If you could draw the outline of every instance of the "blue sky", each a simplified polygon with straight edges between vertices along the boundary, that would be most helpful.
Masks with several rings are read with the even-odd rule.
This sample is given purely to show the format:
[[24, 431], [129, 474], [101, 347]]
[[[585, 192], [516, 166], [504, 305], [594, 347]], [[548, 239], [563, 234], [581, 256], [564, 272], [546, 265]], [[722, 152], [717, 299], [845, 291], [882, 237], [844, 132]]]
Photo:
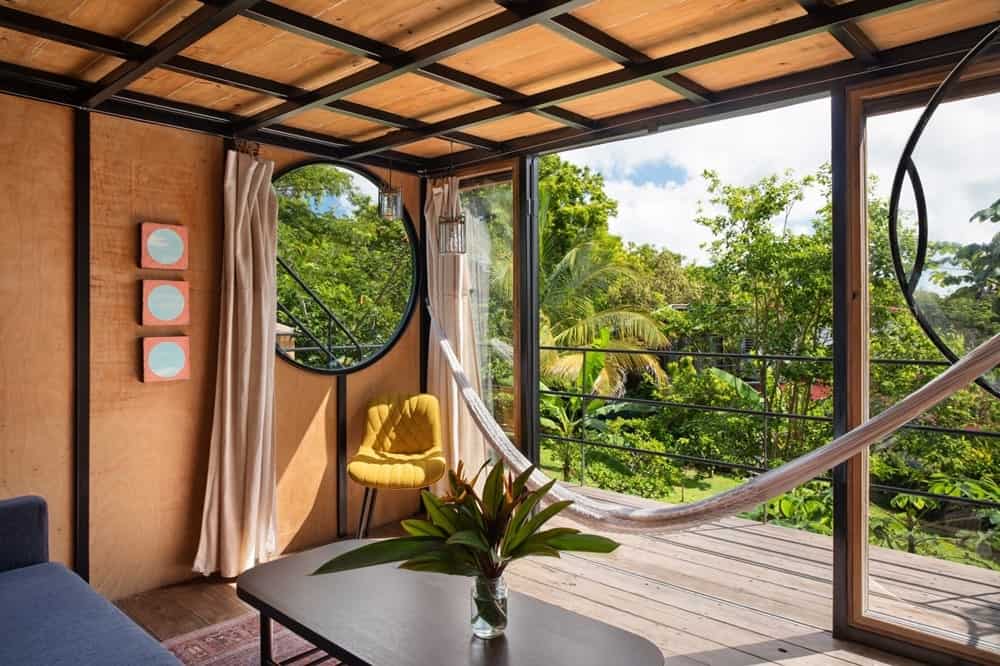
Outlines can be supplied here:
[[[829, 99], [821, 99], [760, 113], [562, 153], [563, 158], [594, 169], [605, 175], [607, 191], [619, 201], [619, 214], [611, 223], [611, 230], [629, 241], [650, 243], [679, 252], [691, 261], [704, 261], [705, 255], [701, 245], [711, 240], [707, 230], [693, 222], [701, 203], [707, 203], [707, 194], [701, 174], [706, 168], [718, 171], [725, 182], [748, 184], [766, 175], [791, 169], [798, 175], [810, 174], [830, 159]], [[968, 222], [970, 215], [1000, 197], [1000, 110], [1000, 94], [944, 104], [929, 125], [915, 155], [929, 200], [931, 240], [984, 241], [1000, 230], [996, 225]], [[887, 197], [900, 152], [920, 112], [916, 110], [869, 119], [869, 169], [881, 179], [878, 195]], [[790, 219], [793, 230], [804, 231], [812, 214], [823, 204], [818, 190], [795, 208]], [[912, 207], [912, 197], [905, 191], [902, 205]]]

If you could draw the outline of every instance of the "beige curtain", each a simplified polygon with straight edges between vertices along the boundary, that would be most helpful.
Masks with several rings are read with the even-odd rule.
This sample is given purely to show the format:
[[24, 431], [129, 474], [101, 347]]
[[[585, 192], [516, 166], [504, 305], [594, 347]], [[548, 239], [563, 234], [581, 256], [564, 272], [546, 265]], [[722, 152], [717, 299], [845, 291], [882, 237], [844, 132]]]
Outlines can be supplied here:
[[276, 491], [274, 413], [274, 373], [276, 310], [276, 250], [277, 200], [271, 184], [274, 162], [258, 160], [246, 154], [228, 151], [224, 184], [223, 264], [216, 387], [212, 438], [201, 534], [194, 570], [207, 575], [218, 570], [225, 577], [234, 577], [259, 562], [269, 559], [275, 553]]
[[[465, 406], [441, 348], [442, 335], [449, 340], [468, 377], [477, 390], [481, 388], [470, 290], [471, 286], [467, 255], [452, 254], [442, 255], [438, 249], [438, 220], [441, 215], [457, 211], [459, 206], [458, 178], [450, 178], [431, 180], [424, 211], [427, 223], [427, 272], [429, 305], [431, 316], [436, 325], [431, 327], [428, 355], [428, 391], [438, 397], [441, 408], [442, 437], [449, 464], [453, 468], [459, 460], [464, 461], [466, 468], [474, 471], [486, 460], [487, 446], [482, 434]], [[439, 486], [438, 490], [445, 486], [444, 480]]]

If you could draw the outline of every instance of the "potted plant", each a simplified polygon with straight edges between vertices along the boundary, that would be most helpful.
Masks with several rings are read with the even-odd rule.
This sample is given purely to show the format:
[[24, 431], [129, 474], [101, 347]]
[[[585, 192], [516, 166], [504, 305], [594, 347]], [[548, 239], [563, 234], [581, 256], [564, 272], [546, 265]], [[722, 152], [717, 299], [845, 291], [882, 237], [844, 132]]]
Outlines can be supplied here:
[[424, 490], [422, 498], [429, 520], [409, 519], [400, 523], [409, 536], [373, 542], [340, 555], [319, 567], [312, 575], [326, 574], [394, 562], [402, 562], [400, 569], [475, 577], [472, 593], [472, 628], [477, 637], [487, 639], [501, 636], [507, 625], [507, 589], [502, 576], [512, 561], [529, 556], [559, 557], [560, 551], [611, 552], [620, 545], [609, 538], [587, 534], [568, 527], [541, 529], [547, 521], [573, 503], [568, 501], [555, 502], [543, 509], [536, 510], [555, 482], [551, 482], [532, 492], [526, 488], [527, 480], [535, 468], [530, 468], [515, 478], [506, 472], [502, 462], [495, 464], [485, 480], [481, 496], [474, 487], [486, 463], [470, 481], [464, 477], [464, 465], [460, 462], [456, 471], [449, 471], [450, 493], [440, 498]]

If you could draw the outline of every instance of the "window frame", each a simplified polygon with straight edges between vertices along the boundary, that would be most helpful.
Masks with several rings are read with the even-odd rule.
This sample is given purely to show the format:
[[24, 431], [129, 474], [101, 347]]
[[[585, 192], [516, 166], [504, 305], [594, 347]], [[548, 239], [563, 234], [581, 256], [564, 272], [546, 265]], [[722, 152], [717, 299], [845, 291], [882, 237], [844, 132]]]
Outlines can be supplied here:
[[[291, 365], [306, 371], [327, 376], [348, 375], [364, 369], [379, 361], [394, 348], [406, 331], [417, 309], [425, 278], [425, 258], [420, 251], [422, 244], [416, 228], [404, 203], [402, 221], [408, 240], [413, 277], [405, 311], [389, 340], [375, 353], [357, 364], [340, 368], [321, 368], [305, 364], [292, 357], [276, 342], [275, 349], [277, 356]], [[325, 158], [311, 158], [286, 165], [274, 172], [271, 182], [273, 186], [280, 178], [300, 168], [317, 165], [326, 165], [346, 170], [367, 179], [381, 189], [386, 186], [386, 182], [378, 175], [369, 169], [353, 164], [349, 164]]]

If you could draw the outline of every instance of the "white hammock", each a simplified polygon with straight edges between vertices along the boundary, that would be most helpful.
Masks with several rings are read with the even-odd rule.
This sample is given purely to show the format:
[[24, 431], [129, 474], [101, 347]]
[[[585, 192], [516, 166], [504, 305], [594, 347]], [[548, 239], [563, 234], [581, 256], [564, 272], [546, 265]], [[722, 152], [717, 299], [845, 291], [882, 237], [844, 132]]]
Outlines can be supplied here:
[[[943, 373], [892, 407], [826, 445], [723, 493], [689, 504], [640, 509], [598, 502], [557, 482], [545, 503], [570, 499], [574, 502], [566, 511], [578, 521], [593, 528], [621, 531], [658, 531], [682, 529], [746, 511], [816, 477], [885, 438], [916, 417], [924, 413], [996, 366], [1000, 359], [1000, 333], [979, 346]], [[515, 473], [522, 473], [532, 464], [508, 438], [467, 377], [448, 340], [438, 326], [441, 341], [440, 345], [462, 397], [474, 420], [489, 444]], [[551, 480], [537, 469], [529, 479], [528, 487], [537, 488]]]

